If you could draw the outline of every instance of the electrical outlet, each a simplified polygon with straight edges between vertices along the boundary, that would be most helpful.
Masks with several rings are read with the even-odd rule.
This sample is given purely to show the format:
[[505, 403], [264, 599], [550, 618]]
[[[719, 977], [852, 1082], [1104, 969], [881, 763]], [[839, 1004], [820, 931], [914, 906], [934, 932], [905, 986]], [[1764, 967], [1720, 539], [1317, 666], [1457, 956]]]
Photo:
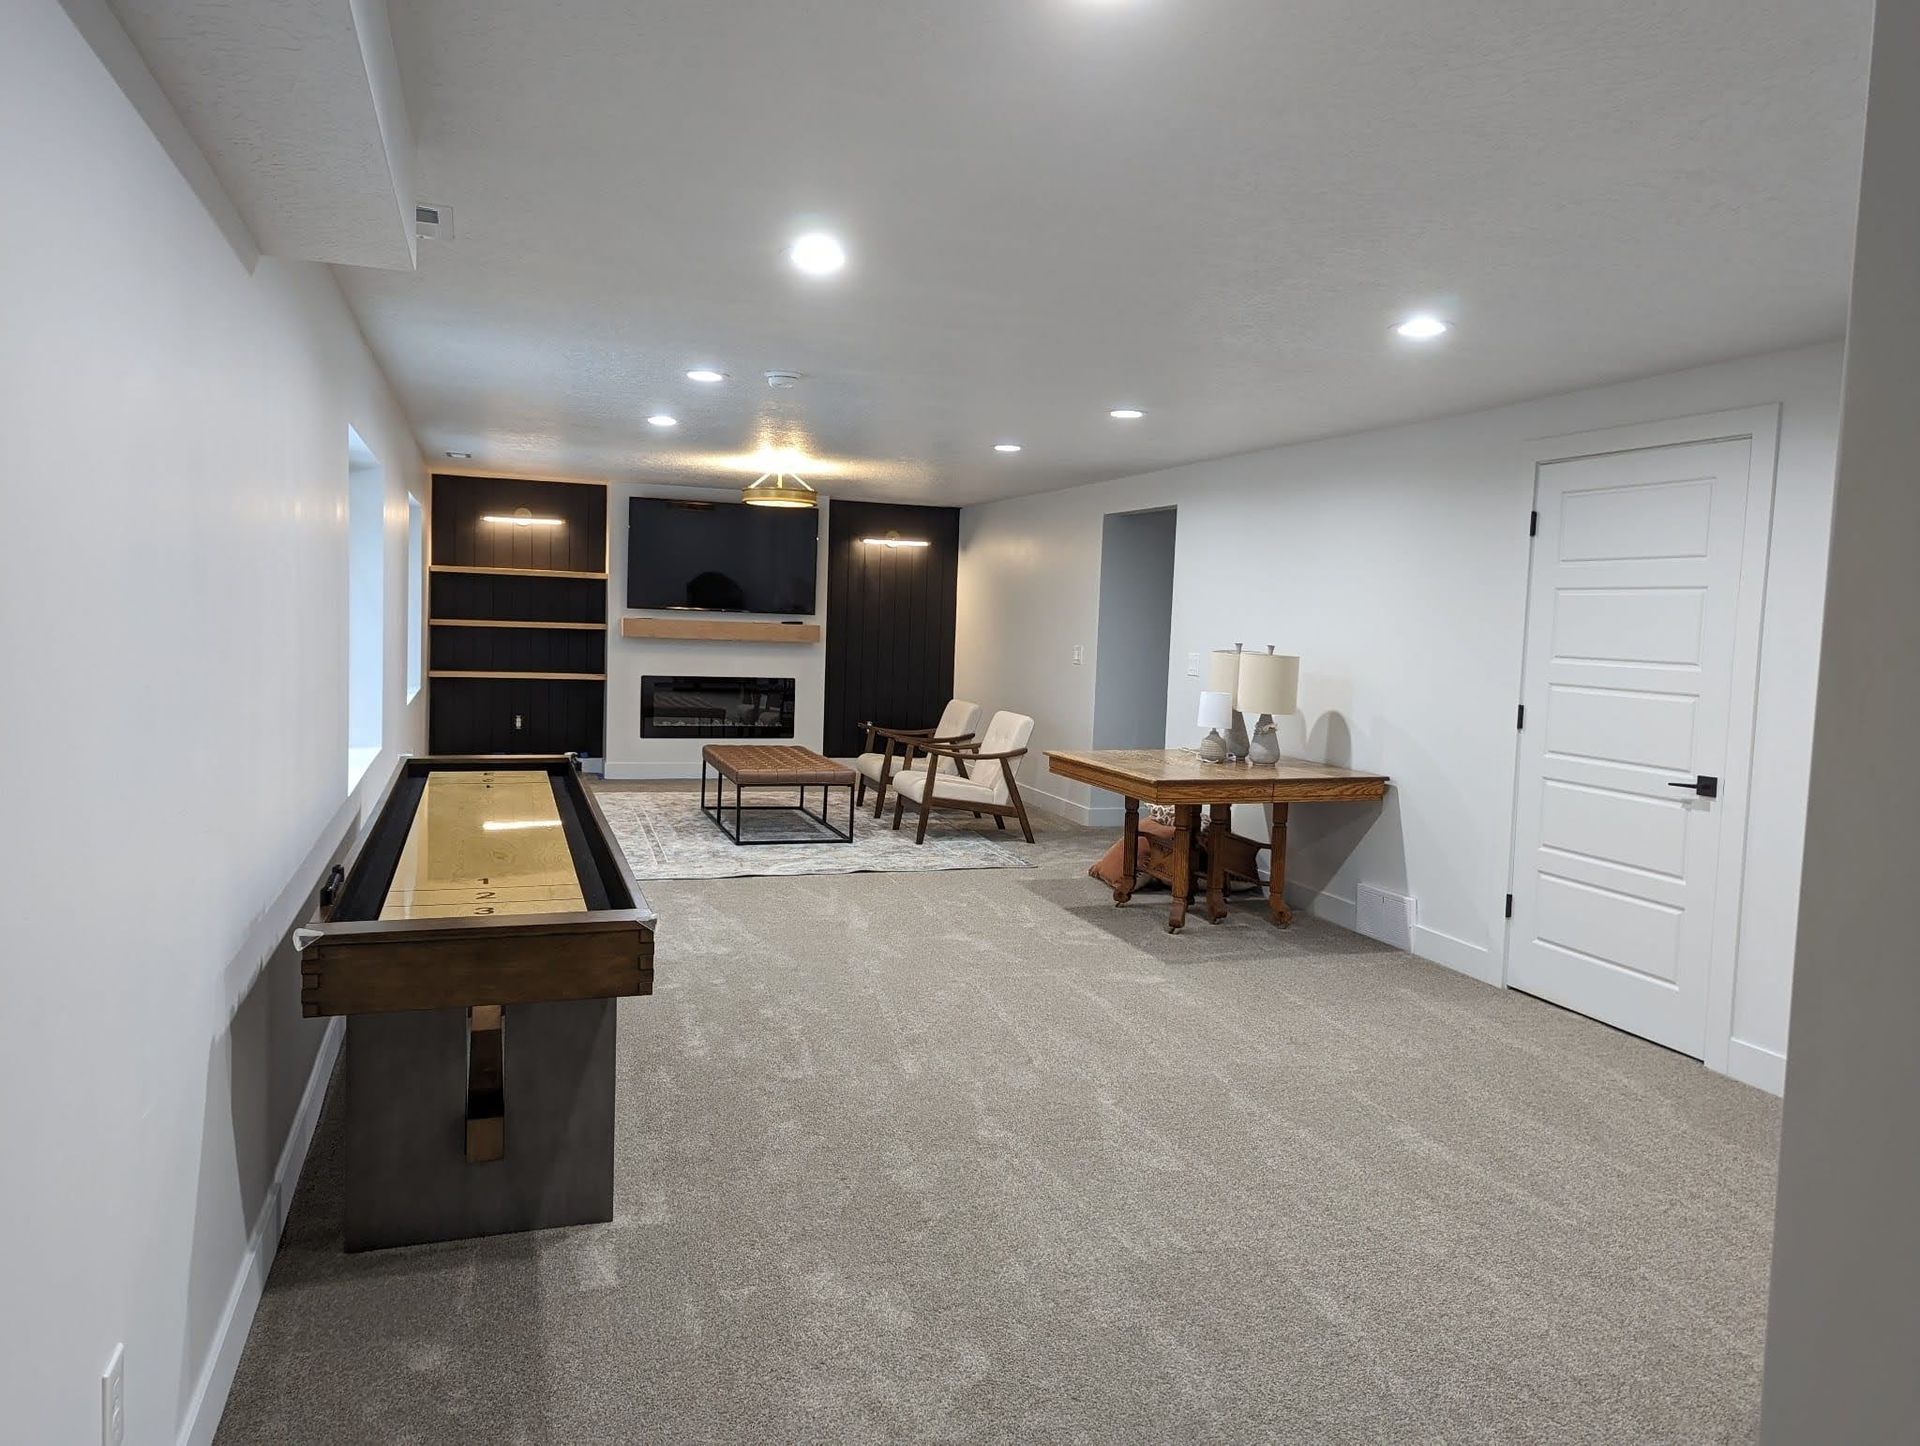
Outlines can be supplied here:
[[1076, 666], [1082, 665], [1084, 660], [1084, 649], [1082, 644], [1074, 644], [1072, 650], [1072, 664]]
[[1202, 655], [1197, 652], [1190, 652], [1187, 656], [1187, 675], [1191, 677], [1197, 677], [1201, 676]]
[[101, 1434], [102, 1446], [123, 1446], [125, 1435], [124, 1343], [116, 1343], [107, 1367], [101, 1378]]
[[524, 722], [523, 715], [515, 714], [513, 721], [513, 726], [516, 731], [522, 730], [524, 726]]

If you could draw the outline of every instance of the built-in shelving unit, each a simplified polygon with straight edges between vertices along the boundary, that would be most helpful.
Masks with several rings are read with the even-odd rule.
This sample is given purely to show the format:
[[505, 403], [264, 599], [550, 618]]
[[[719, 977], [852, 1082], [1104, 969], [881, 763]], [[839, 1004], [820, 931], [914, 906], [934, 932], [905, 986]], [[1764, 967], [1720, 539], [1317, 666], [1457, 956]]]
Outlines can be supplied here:
[[539, 672], [520, 670], [505, 670], [501, 671], [436, 669], [429, 672], [430, 678], [450, 678], [514, 680], [581, 681], [604, 681], [606, 675], [602, 673], [558, 672]]
[[532, 629], [592, 631], [605, 631], [607, 626], [604, 622], [584, 622], [463, 618], [434, 618], [429, 620], [429, 626], [437, 627], [521, 628]]
[[[513, 567], [466, 566], [435, 564], [430, 568], [432, 572], [474, 575], [559, 578], [606, 581], [606, 571], [593, 571]], [[511, 526], [514, 524], [493, 524], [500, 526]], [[545, 485], [571, 485], [567, 484], [540, 484]]]
[[539, 753], [572, 751], [597, 757], [603, 750], [606, 661], [607, 491], [603, 485], [440, 474], [433, 477], [430, 568], [429, 745], [435, 753]]
[[726, 620], [625, 616], [619, 622], [622, 637], [665, 640], [729, 641], [801, 644], [819, 642], [823, 632], [818, 624], [752, 620]]

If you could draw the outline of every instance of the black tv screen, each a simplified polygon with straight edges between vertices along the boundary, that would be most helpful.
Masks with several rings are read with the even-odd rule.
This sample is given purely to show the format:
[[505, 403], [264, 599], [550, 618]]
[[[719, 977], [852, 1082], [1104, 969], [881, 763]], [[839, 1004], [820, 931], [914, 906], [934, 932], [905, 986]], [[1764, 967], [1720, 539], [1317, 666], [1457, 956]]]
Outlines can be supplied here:
[[774, 509], [741, 504], [634, 497], [629, 506], [627, 607], [638, 609], [683, 609], [774, 614], [809, 614], [815, 611], [818, 512], [813, 509]]

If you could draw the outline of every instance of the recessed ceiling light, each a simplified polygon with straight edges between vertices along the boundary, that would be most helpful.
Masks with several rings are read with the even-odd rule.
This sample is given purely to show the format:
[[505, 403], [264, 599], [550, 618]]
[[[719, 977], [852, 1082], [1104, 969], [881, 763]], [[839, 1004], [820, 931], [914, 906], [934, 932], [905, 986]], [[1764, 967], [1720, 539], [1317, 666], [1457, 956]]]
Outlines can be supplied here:
[[1407, 317], [1393, 328], [1400, 337], [1412, 340], [1429, 340], [1439, 337], [1450, 330], [1449, 324], [1437, 317], [1425, 312]]
[[1141, 409], [1124, 407], [1112, 409], [1109, 414], [1112, 418], [1122, 420], [1137, 420], [1143, 418], [1145, 414]]
[[814, 232], [801, 235], [792, 242], [788, 250], [789, 257], [796, 268], [806, 274], [816, 276], [832, 275], [842, 270], [848, 257], [841, 242], [827, 233]]
[[1001, 453], [1018, 453], [1022, 451], [1021, 444], [1010, 442], [995, 443], [994, 450]]
[[646, 422], [657, 428], [670, 428], [678, 425], [678, 419], [670, 415], [662, 413], [649, 416]]
[[686, 375], [689, 380], [704, 383], [717, 383], [726, 381], [728, 378], [726, 373], [716, 370], [703, 368], [688, 371]]
[[449, 450], [444, 453], [444, 456], [449, 459], [460, 460], [470, 460], [473, 454], [467, 451], [457, 451]]

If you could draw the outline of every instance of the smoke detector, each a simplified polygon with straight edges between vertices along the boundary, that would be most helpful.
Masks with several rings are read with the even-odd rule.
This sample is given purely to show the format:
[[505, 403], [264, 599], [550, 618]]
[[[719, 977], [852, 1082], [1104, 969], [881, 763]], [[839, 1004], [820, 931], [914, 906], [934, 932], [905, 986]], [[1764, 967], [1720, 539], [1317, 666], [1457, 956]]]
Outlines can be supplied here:
[[770, 370], [764, 373], [765, 380], [770, 388], [779, 389], [792, 389], [801, 379], [800, 374], [787, 371]]
[[450, 206], [422, 203], [415, 206], [415, 223], [416, 235], [419, 239], [450, 242], [454, 237], [453, 216]]

